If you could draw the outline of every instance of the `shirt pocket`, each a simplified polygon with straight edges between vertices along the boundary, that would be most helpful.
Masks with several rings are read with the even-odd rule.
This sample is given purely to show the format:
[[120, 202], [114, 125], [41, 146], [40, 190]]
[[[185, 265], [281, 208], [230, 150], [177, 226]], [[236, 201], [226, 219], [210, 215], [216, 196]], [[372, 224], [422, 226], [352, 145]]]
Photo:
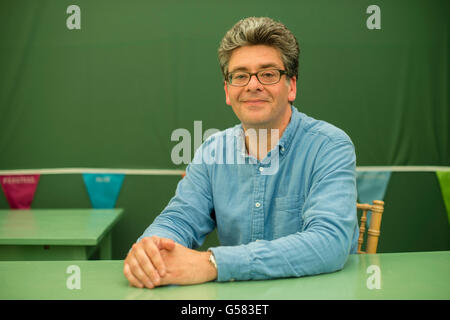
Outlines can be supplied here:
[[302, 230], [303, 226], [302, 212], [303, 202], [303, 198], [299, 196], [286, 196], [284, 197], [274, 198], [273, 202], [272, 211], [272, 217], [271, 221], [272, 225], [272, 235], [273, 239], [275, 239], [299, 232]]

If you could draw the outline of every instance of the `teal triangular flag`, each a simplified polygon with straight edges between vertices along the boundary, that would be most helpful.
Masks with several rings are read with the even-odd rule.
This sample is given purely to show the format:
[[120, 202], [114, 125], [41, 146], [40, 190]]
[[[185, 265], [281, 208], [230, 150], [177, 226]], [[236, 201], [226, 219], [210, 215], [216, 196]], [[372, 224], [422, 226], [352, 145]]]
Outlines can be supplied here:
[[97, 209], [104, 208], [114, 208], [119, 193], [124, 179], [124, 174], [89, 174], [87, 173], [82, 175], [91, 201], [92, 207]]
[[[363, 203], [372, 204], [372, 200], [384, 200], [385, 193], [391, 176], [391, 171], [369, 171], [367, 172], [357, 172], [357, 184], [358, 202]], [[370, 219], [370, 211], [367, 216], [367, 225], [369, 225]]]

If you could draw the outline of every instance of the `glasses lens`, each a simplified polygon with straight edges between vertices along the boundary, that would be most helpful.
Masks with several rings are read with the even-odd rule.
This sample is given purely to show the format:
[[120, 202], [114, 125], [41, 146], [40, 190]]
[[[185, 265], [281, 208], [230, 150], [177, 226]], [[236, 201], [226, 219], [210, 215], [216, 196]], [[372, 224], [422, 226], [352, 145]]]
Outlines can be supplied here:
[[248, 83], [249, 79], [249, 74], [242, 72], [235, 72], [231, 74], [230, 79], [231, 84], [236, 85], [245, 85]]
[[264, 84], [272, 84], [278, 82], [280, 79], [280, 72], [277, 70], [263, 70], [258, 73], [258, 77], [261, 83]]

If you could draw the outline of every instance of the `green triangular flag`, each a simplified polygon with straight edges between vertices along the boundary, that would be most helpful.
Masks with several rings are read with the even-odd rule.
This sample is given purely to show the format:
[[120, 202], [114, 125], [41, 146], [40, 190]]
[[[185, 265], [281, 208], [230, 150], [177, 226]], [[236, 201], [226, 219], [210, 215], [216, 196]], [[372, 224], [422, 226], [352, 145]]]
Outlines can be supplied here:
[[447, 212], [449, 224], [450, 224], [450, 171], [437, 171], [436, 174], [438, 178], [438, 180], [440, 184], [442, 194], [444, 202]]

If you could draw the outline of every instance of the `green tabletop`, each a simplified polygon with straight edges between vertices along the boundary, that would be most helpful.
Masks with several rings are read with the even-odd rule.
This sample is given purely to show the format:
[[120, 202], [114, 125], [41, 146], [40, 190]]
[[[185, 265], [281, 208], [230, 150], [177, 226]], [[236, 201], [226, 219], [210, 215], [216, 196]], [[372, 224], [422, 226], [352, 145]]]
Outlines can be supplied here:
[[123, 209], [34, 209], [30, 210], [0, 210], [0, 260], [62, 260], [87, 259], [98, 246], [101, 250], [101, 258], [111, 259], [111, 229], [123, 213]]
[[[151, 289], [142, 289], [130, 287], [123, 274], [123, 261], [18, 261], [0, 262], [0, 299], [152, 299], [193, 300], [200, 299], [213, 300], [217, 299], [244, 300], [248, 299], [261, 300], [336, 299], [450, 299], [450, 251], [438, 252], [394, 253], [369, 255], [351, 255], [343, 270], [332, 273], [305, 277], [259, 281], [211, 282], [203, 284], [187, 286], [168, 286]], [[69, 288], [75, 276], [79, 278], [80, 289]], [[379, 288], [374, 287], [373, 278], [375, 274], [373, 270], [378, 270]], [[73, 265], [78, 271], [74, 272]]]

